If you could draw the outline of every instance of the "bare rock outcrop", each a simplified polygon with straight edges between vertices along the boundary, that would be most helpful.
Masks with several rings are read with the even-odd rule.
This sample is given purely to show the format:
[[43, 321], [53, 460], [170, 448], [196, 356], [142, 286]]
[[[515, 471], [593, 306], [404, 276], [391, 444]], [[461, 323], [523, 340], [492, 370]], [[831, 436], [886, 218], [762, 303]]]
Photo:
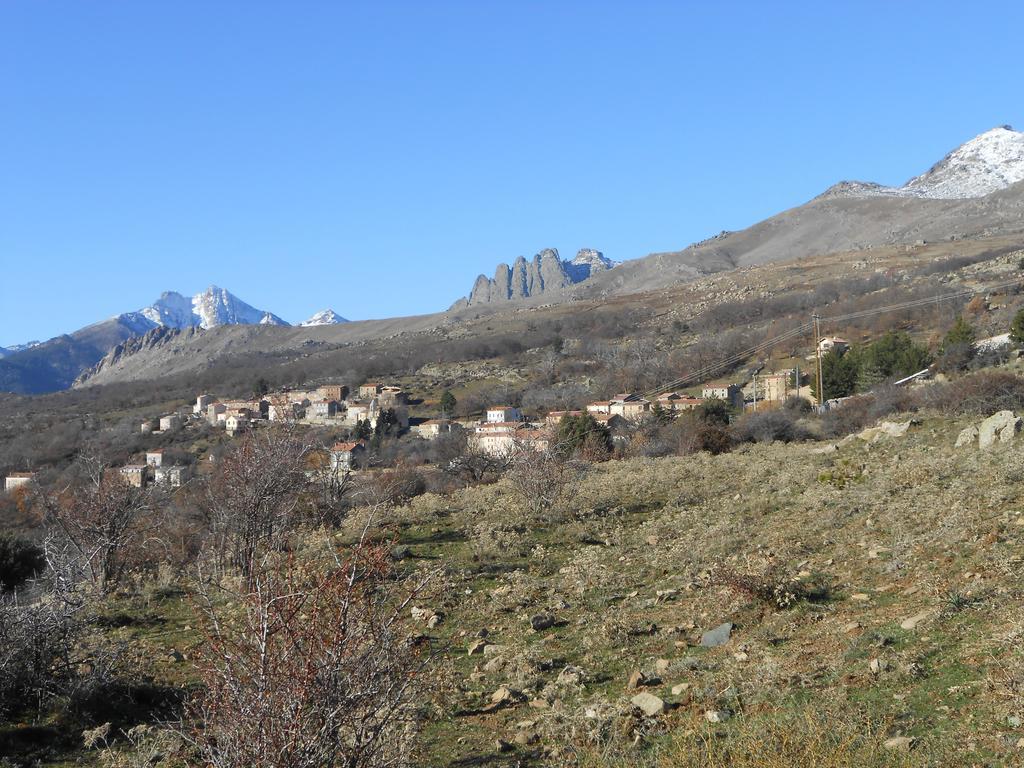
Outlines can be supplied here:
[[581, 249], [572, 261], [562, 261], [556, 249], [543, 249], [531, 259], [520, 256], [510, 265], [503, 262], [497, 266], [494, 277], [478, 276], [468, 297], [455, 302], [452, 309], [475, 305], [522, 300], [541, 295], [555, 294], [570, 286], [588, 279], [594, 275], [612, 268], [614, 264], [599, 251], [587, 248]]

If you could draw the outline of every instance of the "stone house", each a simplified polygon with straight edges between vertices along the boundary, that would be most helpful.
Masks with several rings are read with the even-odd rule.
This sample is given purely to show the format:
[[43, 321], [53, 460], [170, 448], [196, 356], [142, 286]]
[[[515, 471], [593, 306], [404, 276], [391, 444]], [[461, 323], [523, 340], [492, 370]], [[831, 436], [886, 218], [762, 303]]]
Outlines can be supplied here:
[[160, 418], [160, 431], [177, 431], [181, 426], [181, 417], [176, 414], [171, 414]]
[[194, 415], [201, 416], [207, 413], [207, 410], [209, 406], [217, 400], [213, 396], [208, 394], [201, 394], [196, 397], [196, 402], [193, 408]]
[[367, 421], [376, 416], [376, 400], [369, 402], [350, 401], [347, 409], [345, 413], [344, 422], [349, 425], [354, 426], [360, 421]]
[[641, 418], [650, 411], [650, 402], [645, 399], [620, 399], [617, 397], [611, 401], [609, 409], [609, 415], [615, 415], [620, 416], [628, 421], [634, 421]]
[[146, 451], [145, 460], [146, 465], [152, 467], [158, 467], [162, 466], [163, 460], [163, 452], [161, 448], [156, 450], [147, 452]]
[[555, 411], [549, 412], [545, 418], [545, 424], [549, 427], [557, 427], [565, 416], [578, 416], [583, 415], [583, 411], [574, 410], [569, 411]]
[[120, 467], [119, 470], [121, 477], [130, 485], [141, 488], [145, 485], [147, 465], [143, 464], [133, 464]]
[[381, 393], [383, 386], [379, 383], [373, 382], [362, 384], [358, 389], [358, 397], [361, 399], [369, 399], [374, 398]]
[[693, 397], [675, 392], [660, 395], [656, 400], [656, 403], [665, 410], [674, 412], [692, 410], [698, 407], [703, 403], [702, 399]]
[[586, 408], [587, 412], [593, 414], [610, 414], [611, 401], [597, 401], [587, 405]]
[[309, 407], [306, 411], [307, 418], [332, 419], [337, 417], [339, 410], [339, 403], [335, 400], [326, 400], [326, 399], [311, 403]]
[[148, 420], [141, 423], [140, 428], [141, 434], [151, 434], [154, 430], [154, 423], [152, 420]]
[[220, 402], [208, 404], [206, 414], [208, 423], [212, 425], [216, 426], [222, 415], [226, 413], [227, 409], [226, 405]]
[[520, 422], [524, 419], [519, 409], [512, 406], [499, 405], [487, 408], [485, 414], [485, 421], [490, 424]]
[[591, 414], [595, 421], [613, 431], [621, 429], [628, 426], [626, 419], [619, 415], [603, 414]]
[[830, 337], [822, 337], [819, 341], [818, 348], [822, 355], [834, 350], [840, 355], [844, 353], [849, 349], [850, 343], [846, 340], [839, 337], [832, 336]]
[[406, 405], [408, 401], [408, 395], [400, 387], [390, 386], [386, 386], [381, 388], [378, 398], [381, 407], [390, 407]]
[[360, 441], [354, 441], [352, 442], [338, 442], [333, 445], [329, 451], [330, 459], [330, 467], [334, 472], [345, 471], [349, 471], [357, 467], [366, 452], [365, 445]]
[[26, 485], [32, 481], [35, 473], [31, 472], [12, 472], [5, 478], [4, 485], [5, 492], [9, 492]]
[[794, 371], [790, 370], [772, 373], [757, 377], [756, 382], [757, 400], [765, 402], [782, 402], [791, 394], [795, 394], [796, 389], [793, 383], [794, 379]]
[[706, 400], [713, 399], [717, 399], [722, 400], [731, 406], [741, 408], [743, 404], [743, 396], [741, 388], [735, 384], [729, 384], [725, 386], [720, 386], [704, 387], [702, 391], [702, 399]]
[[442, 434], [447, 434], [461, 429], [460, 425], [447, 419], [432, 419], [421, 423], [412, 427], [413, 432], [422, 438], [430, 440], [436, 439]]
[[317, 391], [322, 400], [327, 400], [342, 401], [348, 396], [349, 390], [346, 385], [336, 384], [320, 386]]
[[173, 466], [157, 466], [154, 470], [155, 484], [174, 488], [181, 487], [189, 475], [189, 468], [185, 466], [171, 465]]

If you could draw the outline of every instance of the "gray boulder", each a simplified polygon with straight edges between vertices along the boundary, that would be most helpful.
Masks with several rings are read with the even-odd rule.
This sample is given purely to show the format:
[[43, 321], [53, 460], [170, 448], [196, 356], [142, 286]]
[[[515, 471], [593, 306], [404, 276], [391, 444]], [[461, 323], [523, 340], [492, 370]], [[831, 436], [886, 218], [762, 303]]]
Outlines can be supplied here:
[[997, 442], [1007, 443], [1012, 441], [1020, 430], [1024, 422], [1010, 410], [1002, 410], [983, 420], [978, 427], [978, 434], [979, 448], [983, 450], [990, 448]]
[[704, 632], [701, 638], [701, 645], [705, 647], [717, 647], [723, 645], [729, 641], [733, 627], [733, 623], [725, 622], [711, 630]]
[[665, 702], [660, 698], [648, 692], [642, 692], [632, 697], [631, 701], [633, 705], [637, 707], [648, 717], [653, 717], [662, 714], [665, 710]]

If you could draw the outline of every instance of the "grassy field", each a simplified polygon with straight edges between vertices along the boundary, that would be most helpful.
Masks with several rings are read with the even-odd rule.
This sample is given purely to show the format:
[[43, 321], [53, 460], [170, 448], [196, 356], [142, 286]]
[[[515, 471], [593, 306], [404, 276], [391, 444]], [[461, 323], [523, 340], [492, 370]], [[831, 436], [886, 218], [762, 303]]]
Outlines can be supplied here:
[[[953, 450], [962, 421], [920, 413], [907, 435], [835, 447], [826, 443], [753, 445], [729, 454], [610, 462], [592, 466], [574, 495], [558, 507], [531, 514], [508, 480], [444, 496], [424, 495], [380, 518], [377, 535], [404, 547], [400, 570], [438, 568], [435, 591], [423, 604], [444, 616], [428, 634], [446, 651], [441, 661], [448, 685], [428, 704], [416, 764], [432, 766], [562, 764], [675, 766], [1006, 765], [1024, 753], [1024, 696], [1020, 570], [1024, 549], [1024, 455], [1017, 445]], [[151, 706], [99, 708], [85, 719], [8, 727], [2, 736], [8, 755], [32, 726], [53, 735], [111, 720], [111, 748], [83, 752], [73, 736], [37, 751], [49, 764], [130, 764], [122, 731], [152, 715], [197, 681], [191, 658], [201, 641], [188, 593], [170, 575], [108, 602], [94, 623], [88, 642], [117, 649], [117, 664], [136, 685], [127, 698]], [[298, 544], [303, 556], [314, 559], [352, 539], [361, 522], [357, 513], [343, 532], [308, 532]], [[664, 711], [648, 718], [630, 701], [644, 691], [664, 701]], [[724, 645], [704, 648], [701, 634], [728, 621], [734, 626]], [[550, 626], [530, 625], [539, 614], [551, 619]], [[483, 652], [470, 655], [470, 646], [483, 638]]]

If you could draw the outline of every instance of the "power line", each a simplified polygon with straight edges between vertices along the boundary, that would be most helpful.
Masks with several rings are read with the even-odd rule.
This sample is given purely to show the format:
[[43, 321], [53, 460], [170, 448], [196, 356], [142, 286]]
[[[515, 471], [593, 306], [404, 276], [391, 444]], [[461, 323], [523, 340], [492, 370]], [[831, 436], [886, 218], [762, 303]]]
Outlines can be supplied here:
[[[714, 363], [702, 367], [686, 375], [658, 387], [649, 390], [642, 395], [647, 398], [709, 378], [717, 372], [741, 362], [784, 342], [815, 329], [813, 320], [743, 351], [728, 356]], [[867, 310], [829, 317], [820, 317], [817, 322], [821, 324], [843, 322], [907, 309], [916, 308], [959, 298], [992, 292], [1004, 288], [1019, 285], [1024, 281], [1024, 276], [1013, 280], [991, 285], [978, 289], [967, 289], [953, 293], [919, 299]], [[820, 341], [816, 337], [815, 345]]]

